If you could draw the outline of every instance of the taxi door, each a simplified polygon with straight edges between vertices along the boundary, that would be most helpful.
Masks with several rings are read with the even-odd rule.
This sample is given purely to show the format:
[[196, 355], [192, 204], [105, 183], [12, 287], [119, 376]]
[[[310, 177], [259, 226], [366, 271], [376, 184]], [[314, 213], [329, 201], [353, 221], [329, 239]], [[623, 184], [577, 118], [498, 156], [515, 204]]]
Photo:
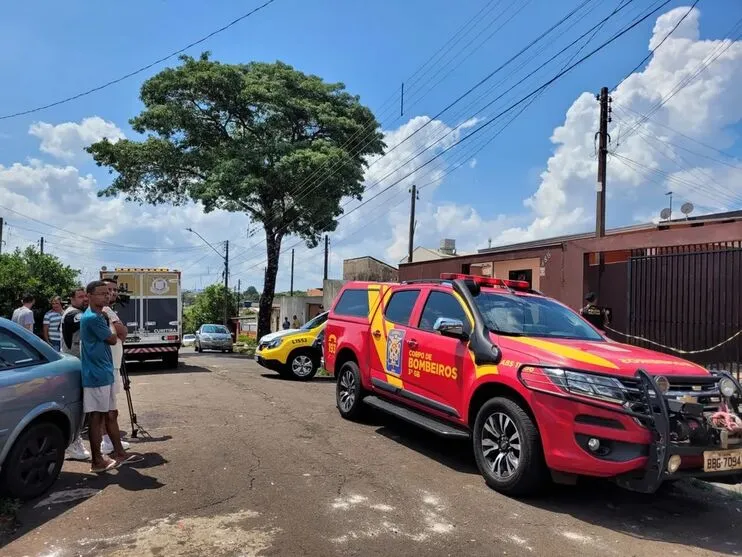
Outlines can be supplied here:
[[439, 318], [456, 319], [461, 321], [466, 335], [471, 333], [473, 323], [458, 296], [449, 289], [431, 288], [420, 302], [420, 307], [416, 315], [416, 321], [409, 334], [409, 338], [413, 341], [415, 347], [409, 351], [406, 363], [407, 369], [406, 380], [423, 396], [432, 402], [431, 407], [450, 418], [457, 419], [462, 418], [464, 406], [462, 394], [466, 379], [465, 375], [473, 373], [473, 364], [466, 339], [442, 335], [433, 328]]

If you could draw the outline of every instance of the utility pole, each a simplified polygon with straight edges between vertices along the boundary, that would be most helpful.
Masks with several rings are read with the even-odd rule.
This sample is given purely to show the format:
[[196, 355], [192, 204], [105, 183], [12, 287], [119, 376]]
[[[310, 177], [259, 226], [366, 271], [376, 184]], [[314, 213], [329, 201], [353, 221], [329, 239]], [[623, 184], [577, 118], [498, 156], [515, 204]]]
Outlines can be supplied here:
[[413, 184], [410, 190], [411, 194], [411, 208], [410, 212], [409, 235], [408, 258], [408, 263], [411, 263], [413, 259], [413, 252], [415, 220], [415, 204], [417, 197], [417, 190], [416, 185]]
[[228, 323], [229, 317], [229, 291], [228, 287], [229, 271], [229, 240], [225, 240], [225, 254], [224, 261], [225, 259], [224, 280], [225, 303], [224, 312], [224, 323], [225, 327]]
[[606, 195], [606, 179], [608, 144], [609, 139], [608, 132], [608, 127], [610, 107], [609, 106], [610, 100], [607, 87], [603, 87], [597, 97], [600, 103], [600, 118], [598, 136], [599, 141], [598, 152], [597, 198], [596, 201], [596, 237], [601, 237], [605, 236]]
[[241, 279], [238, 279], [237, 290], [237, 297], [238, 311], [238, 315], [241, 304]]
[[291, 256], [291, 263], [290, 284], [290, 296], [293, 296], [294, 284], [294, 250], [292, 247]]
[[40, 254], [43, 255], [44, 253], [44, 239], [43, 235], [40, 239]]
[[4, 220], [1, 216], [0, 218], [0, 254], [2, 253], [3, 235]]
[[329, 236], [325, 235], [324, 258], [324, 274], [323, 276], [324, 280], [328, 280], [328, 268], [329, 246]]
[[[602, 87], [600, 93], [597, 97], [600, 104], [600, 109], [598, 139], [598, 165], [596, 211], [596, 238], [601, 238], [605, 236], [606, 200], [606, 190], [607, 158], [609, 138], [608, 131], [608, 124], [610, 121], [610, 104], [611, 100], [609, 96], [607, 87]], [[605, 265], [604, 254], [600, 246], [598, 246], [598, 272], [597, 293], [600, 297], [601, 289], [602, 277]]]

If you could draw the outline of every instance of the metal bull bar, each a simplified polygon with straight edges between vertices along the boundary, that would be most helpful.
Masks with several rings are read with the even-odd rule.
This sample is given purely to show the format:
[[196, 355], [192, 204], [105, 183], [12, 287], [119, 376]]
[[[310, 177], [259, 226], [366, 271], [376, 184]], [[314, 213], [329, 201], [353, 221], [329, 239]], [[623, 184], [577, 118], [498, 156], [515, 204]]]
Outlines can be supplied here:
[[[638, 369], [635, 375], [639, 384], [638, 388], [646, 405], [646, 414], [640, 416], [646, 421], [646, 425], [652, 434], [653, 440], [649, 447], [646, 469], [640, 477], [634, 474], [617, 478], [616, 482], [624, 488], [646, 493], [653, 493], [666, 479], [675, 479], [686, 476], [698, 476], [711, 477], [718, 476], [742, 478], [742, 473], [725, 472], [694, 472], [686, 473], [679, 471], [672, 474], [668, 471], [669, 460], [673, 455], [686, 456], [700, 456], [705, 450], [720, 449], [715, 446], [684, 446], [671, 442], [671, 411], [682, 414], [684, 403], [680, 401], [667, 399], [652, 376], [646, 370]], [[738, 395], [742, 397], [742, 385], [733, 375], [725, 371], [711, 372], [718, 379], [727, 378], [734, 382]], [[630, 413], [636, 417], [640, 414]]]

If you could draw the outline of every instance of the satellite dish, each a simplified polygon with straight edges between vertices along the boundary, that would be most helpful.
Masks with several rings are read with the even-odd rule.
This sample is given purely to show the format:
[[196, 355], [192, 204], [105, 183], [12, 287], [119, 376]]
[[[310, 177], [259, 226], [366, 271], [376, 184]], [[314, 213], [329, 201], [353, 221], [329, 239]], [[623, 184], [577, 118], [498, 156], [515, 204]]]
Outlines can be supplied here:
[[671, 214], [671, 209], [669, 208], [663, 208], [660, 214], [660, 218], [664, 220], [668, 220], [670, 218]]
[[106, 266], [102, 266], [101, 269], [101, 270], [105, 272], [106, 270], [107, 272], [107, 268]]
[[685, 202], [681, 207], [681, 211], [686, 217], [687, 218], [689, 214], [693, 212], [694, 208], [694, 205], [690, 202]]

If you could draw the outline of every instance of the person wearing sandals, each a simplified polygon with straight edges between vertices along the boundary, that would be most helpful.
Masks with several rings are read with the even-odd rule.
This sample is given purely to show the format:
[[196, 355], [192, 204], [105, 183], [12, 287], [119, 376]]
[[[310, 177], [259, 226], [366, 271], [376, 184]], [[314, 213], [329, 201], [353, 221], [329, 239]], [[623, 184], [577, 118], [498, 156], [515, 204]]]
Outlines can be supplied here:
[[[115, 410], [117, 409], [114, 370], [111, 347], [116, 344], [119, 338], [125, 338], [127, 332], [126, 328], [108, 307], [109, 294], [107, 284], [101, 281], [92, 281], [86, 288], [89, 304], [80, 322], [81, 358], [84, 412], [89, 416], [89, 435], [92, 458], [91, 472], [105, 472], [122, 464], [133, 462], [137, 457], [126, 452], [122, 445]], [[113, 458], [103, 455], [101, 451], [101, 446], [104, 423], [114, 447]], [[115, 325], [116, 333], [111, 333], [111, 322]]]

